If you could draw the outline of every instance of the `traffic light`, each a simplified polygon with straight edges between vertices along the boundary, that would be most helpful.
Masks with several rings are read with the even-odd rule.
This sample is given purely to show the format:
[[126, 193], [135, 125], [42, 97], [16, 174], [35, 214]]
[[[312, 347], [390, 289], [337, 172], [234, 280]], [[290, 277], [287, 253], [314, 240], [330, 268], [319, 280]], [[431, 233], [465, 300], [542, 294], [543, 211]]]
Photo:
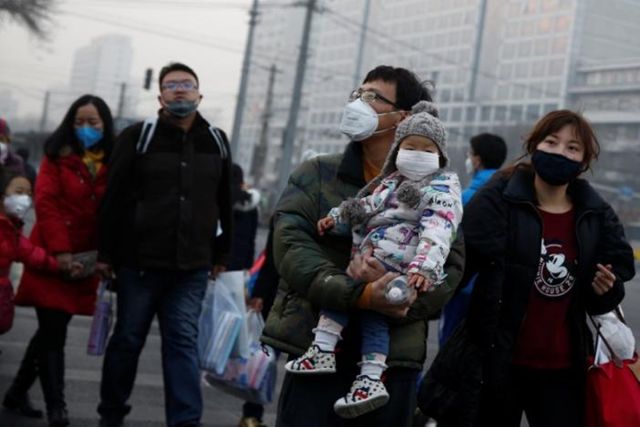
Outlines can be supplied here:
[[152, 68], [148, 68], [145, 73], [144, 88], [146, 90], [150, 90], [151, 86], [152, 80], [153, 71]]

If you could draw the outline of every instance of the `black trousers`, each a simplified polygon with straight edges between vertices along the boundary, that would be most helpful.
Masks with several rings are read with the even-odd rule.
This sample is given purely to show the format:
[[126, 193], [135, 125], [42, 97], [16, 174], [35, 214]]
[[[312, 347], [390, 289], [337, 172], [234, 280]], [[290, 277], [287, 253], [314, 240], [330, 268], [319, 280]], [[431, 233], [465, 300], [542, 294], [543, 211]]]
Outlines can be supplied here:
[[400, 368], [390, 368], [385, 373], [385, 386], [390, 396], [389, 400], [383, 407], [364, 415], [351, 420], [342, 419], [333, 411], [334, 402], [346, 394], [359, 371], [356, 363], [342, 364], [338, 354], [337, 374], [324, 375], [294, 375], [286, 373], [279, 400], [276, 427], [297, 427], [301, 426], [310, 427], [353, 427], [360, 426], [365, 427], [386, 426], [402, 427], [411, 425], [416, 404], [416, 382], [419, 370]]
[[63, 352], [66, 341], [68, 325], [73, 315], [53, 309], [35, 307], [38, 323], [38, 328], [30, 341], [28, 348], [23, 358], [22, 365], [28, 364], [32, 361], [35, 362], [39, 355], [48, 352]]
[[36, 312], [38, 320], [38, 329], [32, 339], [36, 340], [37, 344], [37, 348], [41, 351], [49, 351], [56, 350], [63, 351], [66, 342], [67, 332], [67, 327], [73, 315], [59, 310], [37, 307]]
[[502, 400], [493, 415], [484, 411], [482, 426], [519, 427], [523, 412], [526, 416], [530, 427], [582, 427], [584, 423], [584, 382], [576, 369], [544, 370], [512, 365], [510, 369]]
[[63, 391], [64, 387], [64, 348], [66, 340], [68, 323], [73, 315], [58, 310], [43, 308], [36, 308], [38, 323], [38, 329], [32, 338], [23, 357], [20, 367], [15, 377], [10, 391], [18, 396], [27, 393], [39, 375], [48, 411], [54, 408], [64, 408], [65, 404]]

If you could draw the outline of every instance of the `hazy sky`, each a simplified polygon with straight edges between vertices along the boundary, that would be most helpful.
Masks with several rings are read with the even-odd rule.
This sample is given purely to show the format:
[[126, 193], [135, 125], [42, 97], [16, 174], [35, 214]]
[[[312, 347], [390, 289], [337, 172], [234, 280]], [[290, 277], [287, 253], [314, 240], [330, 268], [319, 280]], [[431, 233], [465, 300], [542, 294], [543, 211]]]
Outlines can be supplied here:
[[[161, 66], [171, 61], [182, 61], [193, 67], [198, 74], [204, 99], [201, 109], [222, 108], [221, 125], [230, 130], [248, 26], [248, 12], [251, 0], [58, 0], [50, 30], [49, 42], [43, 42], [30, 35], [26, 29], [6, 20], [0, 21], [0, 51], [2, 55], [0, 78], [0, 89], [10, 88], [19, 102], [18, 115], [39, 114], [42, 109], [44, 90], [58, 85], [63, 89], [68, 86], [75, 51], [97, 36], [113, 33], [125, 34], [131, 37], [134, 54], [131, 73], [133, 81], [139, 81], [141, 88], [145, 69], [152, 66], [155, 79]], [[157, 84], [149, 91], [141, 91], [138, 112], [143, 115], [153, 114], [157, 108]]]

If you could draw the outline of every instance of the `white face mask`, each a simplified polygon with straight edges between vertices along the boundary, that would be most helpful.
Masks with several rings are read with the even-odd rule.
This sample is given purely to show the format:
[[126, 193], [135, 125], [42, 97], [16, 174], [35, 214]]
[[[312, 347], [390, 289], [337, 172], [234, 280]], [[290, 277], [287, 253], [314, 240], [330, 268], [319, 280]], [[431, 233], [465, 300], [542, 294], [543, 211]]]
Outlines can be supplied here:
[[473, 175], [475, 171], [475, 170], [474, 166], [470, 157], [467, 157], [465, 161], [465, 165], [466, 173], [469, 175]]
[[31, 197], [27, 195], [23, 194], [24, 195], [11, 195], [4, 198], [3, 204], [7, 215], [15, 217], [21, 219], [23, 219], [27, 211], [31, 206]]
[[366, 139], [375, 134], [388, 131], [395, 128], [395, 126], [382, 130], [376, 132], [379, 121], [379, 116], [397, 113], [396, 112], [384, 113], [379, 114], [366, 102], [359, 98], [345, 105], [340, 126], [340, 131], [349, 137], [352, 141], [361, 141]]
[[396, 162], [396, 166], [398, 170], [402, 175], [410, 180], [418, 181], [439, 170], [440, 156], [435, 153], [402, 149], [400, 149], [397, 156]]

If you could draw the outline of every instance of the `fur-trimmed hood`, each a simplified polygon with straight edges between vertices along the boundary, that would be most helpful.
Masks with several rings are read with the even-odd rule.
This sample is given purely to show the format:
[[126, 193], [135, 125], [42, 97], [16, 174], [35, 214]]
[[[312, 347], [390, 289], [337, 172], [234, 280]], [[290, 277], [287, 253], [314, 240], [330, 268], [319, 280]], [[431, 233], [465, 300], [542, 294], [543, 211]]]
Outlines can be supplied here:
[[247, 212], [252, 210], [258, 207], [260, 203], [261, 196], [260, 192], [256, 189], [249, 189], [245, 191], [251, 196], [246, 200], [239, 202], [235, 203], [233, 207], [234, 210], [239, 211]]

